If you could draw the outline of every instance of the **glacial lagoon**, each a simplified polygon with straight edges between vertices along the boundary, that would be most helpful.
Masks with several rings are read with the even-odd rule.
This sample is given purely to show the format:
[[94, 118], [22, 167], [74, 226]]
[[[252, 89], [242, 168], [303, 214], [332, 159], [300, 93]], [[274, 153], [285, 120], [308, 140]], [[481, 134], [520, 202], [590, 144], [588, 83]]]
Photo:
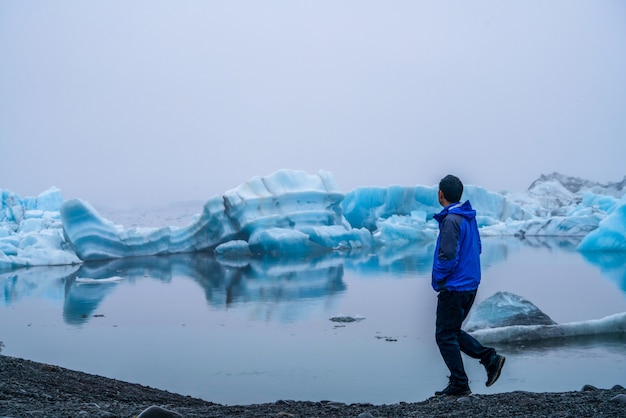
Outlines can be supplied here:
[[[433, 341], [436, 295], [429, 285], [433, 243], [427, 242], [400, 249], [370, 253], [330, 254], [314, 258], [284, 259], [219, 260], [208, 254], [187, 254], [165, 257], [131, 258], [73, 266], [27, 268], [0, 274], [0, 338], [4, 354], [141, 384], [229, 405], [271, 402], [281, 399], [385, 403], [422, 401], [447, 384], [447, 371]], [[585, 257], [575, 250], [577, 242], [571, 239], [527, 239], [483, 237], [483, 278], [476, 304], [499, 291], [513, 292], [531, 301], [558, 323], [592, 320], [626, 311], [626, 256], [607, 253]], [[495, 345], [508, 359], [499, 382], [486, 389], [484, 369], [478, 362], [464, 358], [474, 394], [521, 390], [542, 392], [579, 390], [585, 383], [604, 388], [626, 383], [626, 336], [614, 336]], [[347, 316], [359, 319], [353, 322], [333, 322], [330, 317]]]

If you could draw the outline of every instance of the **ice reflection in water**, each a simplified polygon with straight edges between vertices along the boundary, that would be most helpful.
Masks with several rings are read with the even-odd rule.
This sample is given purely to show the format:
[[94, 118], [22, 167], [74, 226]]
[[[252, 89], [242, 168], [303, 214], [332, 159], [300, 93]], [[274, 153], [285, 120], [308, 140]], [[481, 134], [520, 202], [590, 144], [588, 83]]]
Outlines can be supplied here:
[[[0, 275], [0, 324], [3, 353], [144, 384], [228, 404], [265, 402], [280, 399], [331, 399], [340, 401], [385, 403], [423, 400], [445, 384], [446, 370], [436, 350], [433, 337], [435, 295], [429, 285], [433, 242], [406, 248], [369, 253], [333, 254], [315, 258], [283, 259], [218, 260], [207, 254], [123, 259], [75, 266], [22, 269]], [[483, 237], [483, 278], [478, 303], [500, 289], [525, 296], [559, 323], [598, 318], [626, 310], [625, 279], [626, 257], [606, 254], [581, 255], [575, 252], [576, 240], [518, 240]], [[626, 352], [621, 336], [512, 345], [503, 344], [498, 348], [510, 358], [501, 380], [491, 388], [485, 388], [482, 366], [466, 361], [474, 393], [526, 390], [542, 391], [577, 390], [587, 383], [604, 388], [624, 383]], [[339, 326], [328, 319], [339, 314], [365, 316], [365, 320]], [[100, 280], [123, 279], [102, 284], [82, 283], [76, 278]]]

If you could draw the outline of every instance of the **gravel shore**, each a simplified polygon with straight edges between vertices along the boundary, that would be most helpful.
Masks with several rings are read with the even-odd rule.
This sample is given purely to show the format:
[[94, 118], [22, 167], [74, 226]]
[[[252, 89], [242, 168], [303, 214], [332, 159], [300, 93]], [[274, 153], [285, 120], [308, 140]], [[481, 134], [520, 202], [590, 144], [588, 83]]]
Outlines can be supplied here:
[[74, 371], [55, 366], [0, 355], [0, 418], [11, 417], [138, 417], [145, 418], [168, 417], [421, 417], [626, 417], [626, 391], [620, 384], [608, 389], [602, 389], [586, 386], [577, 392], [549, 393], [515, 392], [487, 395], [473, 395], [459, 398], [449, 397], [431, 398], [422, 402], [385, 405], [361, 404], [347, 404], [330, 401], [313, 402], [281, 400], [271, 403], [234, 406], [228, 406], [139, 385]]

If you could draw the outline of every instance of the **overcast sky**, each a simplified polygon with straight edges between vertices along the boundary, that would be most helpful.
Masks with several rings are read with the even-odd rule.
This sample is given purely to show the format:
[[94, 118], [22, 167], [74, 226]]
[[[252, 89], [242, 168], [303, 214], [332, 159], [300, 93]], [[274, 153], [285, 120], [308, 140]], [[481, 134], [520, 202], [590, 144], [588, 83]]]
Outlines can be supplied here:
[[255, 176], [268, 175], [281, 168], [332, 171], [343, 192], [361, 186], [434, 184], [447, 173], [458, 174], [465, 183], [483, 186], [493, 191], [523, 191], [541, 174], [556, 171], [601, 182], [620, 181], [626, 174], [626, 1], [610, 1], [336, 1], [37, 1], [1, 0], [0, 9], [0, 187], [30, 197], [56, 185], [66, 199], [79, 197], [94, 204], [151, 205], [191, 199], [207, 200]]

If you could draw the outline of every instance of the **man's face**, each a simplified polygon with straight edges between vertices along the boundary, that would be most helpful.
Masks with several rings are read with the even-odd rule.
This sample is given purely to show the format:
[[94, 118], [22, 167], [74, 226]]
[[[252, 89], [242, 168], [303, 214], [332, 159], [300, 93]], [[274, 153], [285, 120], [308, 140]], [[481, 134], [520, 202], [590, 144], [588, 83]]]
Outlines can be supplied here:
[[445, 199], [442, 190], [439, 190], [438, 193], [438, 200], [441, 206], [445, 207]]

